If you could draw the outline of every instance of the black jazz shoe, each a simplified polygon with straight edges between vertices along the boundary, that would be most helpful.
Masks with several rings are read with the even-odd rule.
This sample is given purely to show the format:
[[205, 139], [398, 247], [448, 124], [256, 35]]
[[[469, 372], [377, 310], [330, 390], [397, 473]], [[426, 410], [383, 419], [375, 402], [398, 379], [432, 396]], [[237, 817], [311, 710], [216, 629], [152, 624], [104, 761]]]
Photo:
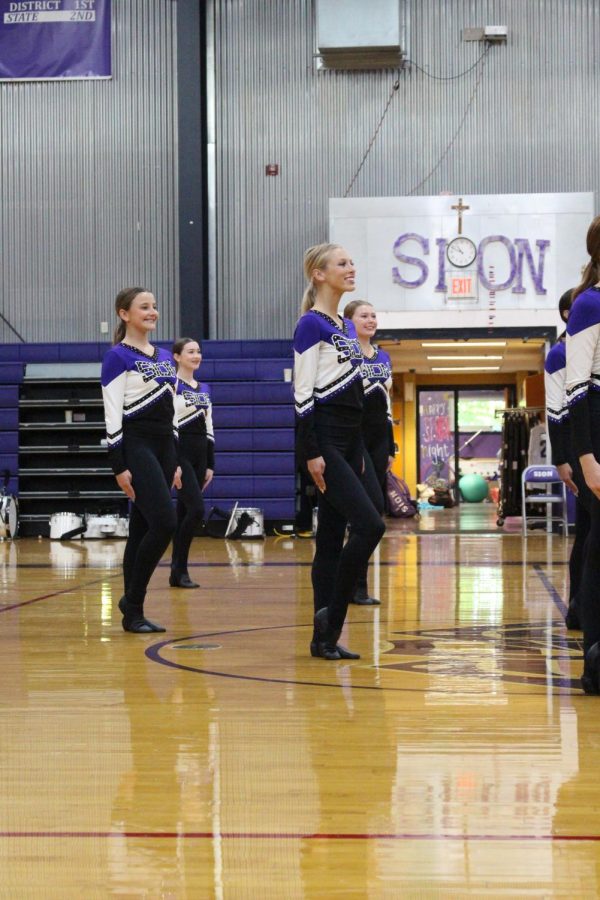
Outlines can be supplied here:
[[162, 633], [166, 631], [165, 628], [145, 618], [141, 609], [130, 605], [124, 594], [117, 605], [123, 615], [122, 622], [123, 631], [134, 633]]
[[600, 694], [600, 643], [595, 643], [586, 653], [584, 657], [584, 669], [581, 681], [582, 688], [586, 694], [596, 695]]
[[368, 606], [381, 604], [380, 600], [370, 596], [367, 588], [363, 586], [356, 587], [356, 589], [353, 597], [350, 602], [355, 605]]
[[569, 604], [567, 612], [565, 616], [565, 625], [568, 630], [581, 630], [581, 624], [578, 609], [575, 600], [571, 600]]
[[192, 581], [187, 573], [178, 574], [172, 571], [171, 572], [169, 580], [169, 586], [174, 587], [185, 588], [189, 589], [198, 588], [199, 584]]
[[314, 621], [314, 635], [310, 647], [311, 655], [329, 660], [350, 659], [359, 659], [360, 655], [352, 652], [337, 643], [342, 629], [336, 630], [329, 625], [328, 618], [328, 611], [325, 606], [315, 614]]
[[[360, 659], [360, 654], [352, 652], [338, 643], [336, 645], [336, 649], [341, 659]], [[319, 657], [317, 636], [314, 634], [310, 644], [310, 652], [312, 657]]]

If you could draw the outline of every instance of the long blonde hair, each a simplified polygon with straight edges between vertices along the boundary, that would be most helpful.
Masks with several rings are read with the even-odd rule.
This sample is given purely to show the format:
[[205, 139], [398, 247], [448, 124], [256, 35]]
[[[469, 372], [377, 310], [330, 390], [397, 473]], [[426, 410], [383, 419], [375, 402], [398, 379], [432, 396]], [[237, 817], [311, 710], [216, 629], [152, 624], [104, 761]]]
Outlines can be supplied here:
[[572, 292], [571, 302], [573, 303], [578, 295], [592, 286], [600, 283], [600, 216], [596, 216], [592, 221], [587, 232], [586, 242], [586, 246], [590, 259], [583, 272], [581, 282]]
[[314, 305], [316, 301], [316, 290], [312, 278], [312, 274], [315, 269], [323, 269], [328, 263], [329, 257], [334, 250], [340, 249], [340, 245], [329, 243], [323, 243], [309, 248], [305, 251], [304, 258], [304, 274], [308, 285], [302, 298], [300, 312], [301, 315], [309, 311]]

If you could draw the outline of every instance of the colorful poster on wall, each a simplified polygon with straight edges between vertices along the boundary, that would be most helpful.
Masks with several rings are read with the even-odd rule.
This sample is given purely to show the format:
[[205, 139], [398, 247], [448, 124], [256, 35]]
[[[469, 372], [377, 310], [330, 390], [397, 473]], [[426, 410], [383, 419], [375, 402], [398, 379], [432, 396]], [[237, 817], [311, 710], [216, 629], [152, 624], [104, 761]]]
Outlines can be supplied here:
[[110, 0], [0, 0], [0, 81], [111, 78], [111, 29]]
[[419, 439], [420, 443], [419, 480], [422, 484], [430, 477], [447, 480], [452, 486], [454, 479], [454, 391], [421, 391], [419, 395]]

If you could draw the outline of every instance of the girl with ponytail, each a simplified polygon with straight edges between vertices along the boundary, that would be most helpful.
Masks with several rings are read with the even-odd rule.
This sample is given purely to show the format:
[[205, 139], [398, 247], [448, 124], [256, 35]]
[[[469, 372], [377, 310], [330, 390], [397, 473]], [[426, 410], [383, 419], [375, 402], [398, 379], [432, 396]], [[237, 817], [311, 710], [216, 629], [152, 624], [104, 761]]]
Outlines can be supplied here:
[[[344, 317], [352, 321], [355, 326], [363, 357], [362, 369], [364, 396], [362, 430], [365, 449], [365, 470], [363, 479], [368, 493], [377, 509], [383, 514], [386, 476], [393, 462], [395, 451], [391, 406], [392, 368], [390, 357], [385, 351], [372, 343], [377, 329], [377, 314], [372, 304], [364, 300], [352, 300], [344, 307]], [[366, 565], [357, 584], [356, 590], [351, 602], [358, 605], [379, 605], [380, 601], [369, 593], [367, 568]]]
[[590, 529], [579, 595], [580, 614], [584, 640], [584, 670], [581, 685], [587, 694], [600, 694], [600, 215], [592, 221], [587, 234], [587, 249], [590, 259], [584, 271], [581, 284], [573, 291], [573, 304], [567, 321], [566, 374], [565, 386], [573, 453], [580, 462], [586, 484], [590, 490]]
[[[307, 249], [304, 259], [304, 274], [308, 283], [294, 337], [294, 389], [296, 416], [296, 450], [299, 464], [305, 468], [320, 492], [315, 555], [312, 568], [314, 603], [314, 632], [310, 647], [311, 655], [329, 660], [359, 658], [338, 643], [350, 601], [353, 596], [359, 577], [385, 530], [382, 519], [363, 486], [364, 452], [361, 426], [363, 409], [362, 354], [352, 322], [339, 316], [338, 309], [343, 294], [354, 290], [355, 267], [347, 251], [335, 244], [321, 244]], [[348, 541], [343, 544], [348, 523], [350, 528]]]
[[175, 400], [179, 435], [179, 457], [182, 470], [182, 488], [178, 491], [177, 510], [177, 529], [174, 537], [169, 585], [173, 587], [192, 589], [200, 586], [188, 576], [188, 555], [196, 527], [202, 523], [204, 512], [203, 491], [211, 482], [214, 472], [214, 439], [210, 390], [207, 384], [199, 382], [196, 377], [202, 361], [201, 343], [191, 338], [181, 338], [172, 345], [172, 353], [177, 366], [178, 377]]
[[164, 632], [165, 628], [144, 617], [144, 602], [148, 583], [176, 528], [175, 512], [171, 498], [171, 486], [181, 487], [180, 472], [177, 462], [174, 398], [177, 371], [171, 354], [150, 344], [149, 336], [156, 328], [158, 313], [154, 296], [142, 287], [125, 288], [116, 296], [115, 307], [118, 320], [113, 346], [104, 357], [102, 368], [102, 386], [109, 458], [118, 485], [132, 503], [129, 524], [129, 534], [123, 558], [124, 593], [118, 605], [123, 617], [122, 626], [125, 631], [136, 633]]

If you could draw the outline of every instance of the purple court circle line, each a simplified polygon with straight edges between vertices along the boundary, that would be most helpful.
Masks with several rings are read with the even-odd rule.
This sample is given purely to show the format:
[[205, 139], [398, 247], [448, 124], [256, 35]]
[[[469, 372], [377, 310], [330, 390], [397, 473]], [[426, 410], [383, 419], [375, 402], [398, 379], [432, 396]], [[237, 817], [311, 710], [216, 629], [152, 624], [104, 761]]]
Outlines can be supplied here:
[[[189, 635], [185, 637], [165, 640], [146, 648], [144, 652], [147, 658], [160, 665], [193, 673], [237, 680], [276, 684], [289, 684], [312, 687], [325, 687], [344, 690], [349, 686], [339, 683], [301, 680], [238, 674], [195, 667], [167, 659], [161, 655], [162, 648], [188, 641], [247, 633], [300, 628], [313, 628], [312, 624], [291, 624], [276, 626], [263, 626]], [[352, 685], [352, 690], [359, 690], [406, 693], [423, 693], [423, 688], [395, 687], [384, 687], [373, 685]], [[551, 693], [555, 696], [584, 696], [573, 686], [578, 683], [578, 679], [571, 679], [572, 685], [556, 685]], [[510, 694], [513, 698], [546, 696], [544, 685], [539, 685], [539, 690], [533, 692], [521, 691]], [[473, 692], [472, 696], [485, 695], [485, 691]], [[371, 620], [363, 620], [352, 624], [364, 624]], [[453, 691], [449, 690], [441, 693], [452, 695]], [[547, 623], [543, 621], [540, 626], [545, 627]], [[393, 634], [402, 634], [405, 632], [399, 631]], [[530, 627], [534, 627], [535, 623], [529, 623]], [[441, 632], [448, 630], [440, 627]], [[428, 635], [433, 629], [427, 629]], [[523, 623], [513, 623], [519, 626]], [[411, 633], [411, 637], [417, 636]]]

